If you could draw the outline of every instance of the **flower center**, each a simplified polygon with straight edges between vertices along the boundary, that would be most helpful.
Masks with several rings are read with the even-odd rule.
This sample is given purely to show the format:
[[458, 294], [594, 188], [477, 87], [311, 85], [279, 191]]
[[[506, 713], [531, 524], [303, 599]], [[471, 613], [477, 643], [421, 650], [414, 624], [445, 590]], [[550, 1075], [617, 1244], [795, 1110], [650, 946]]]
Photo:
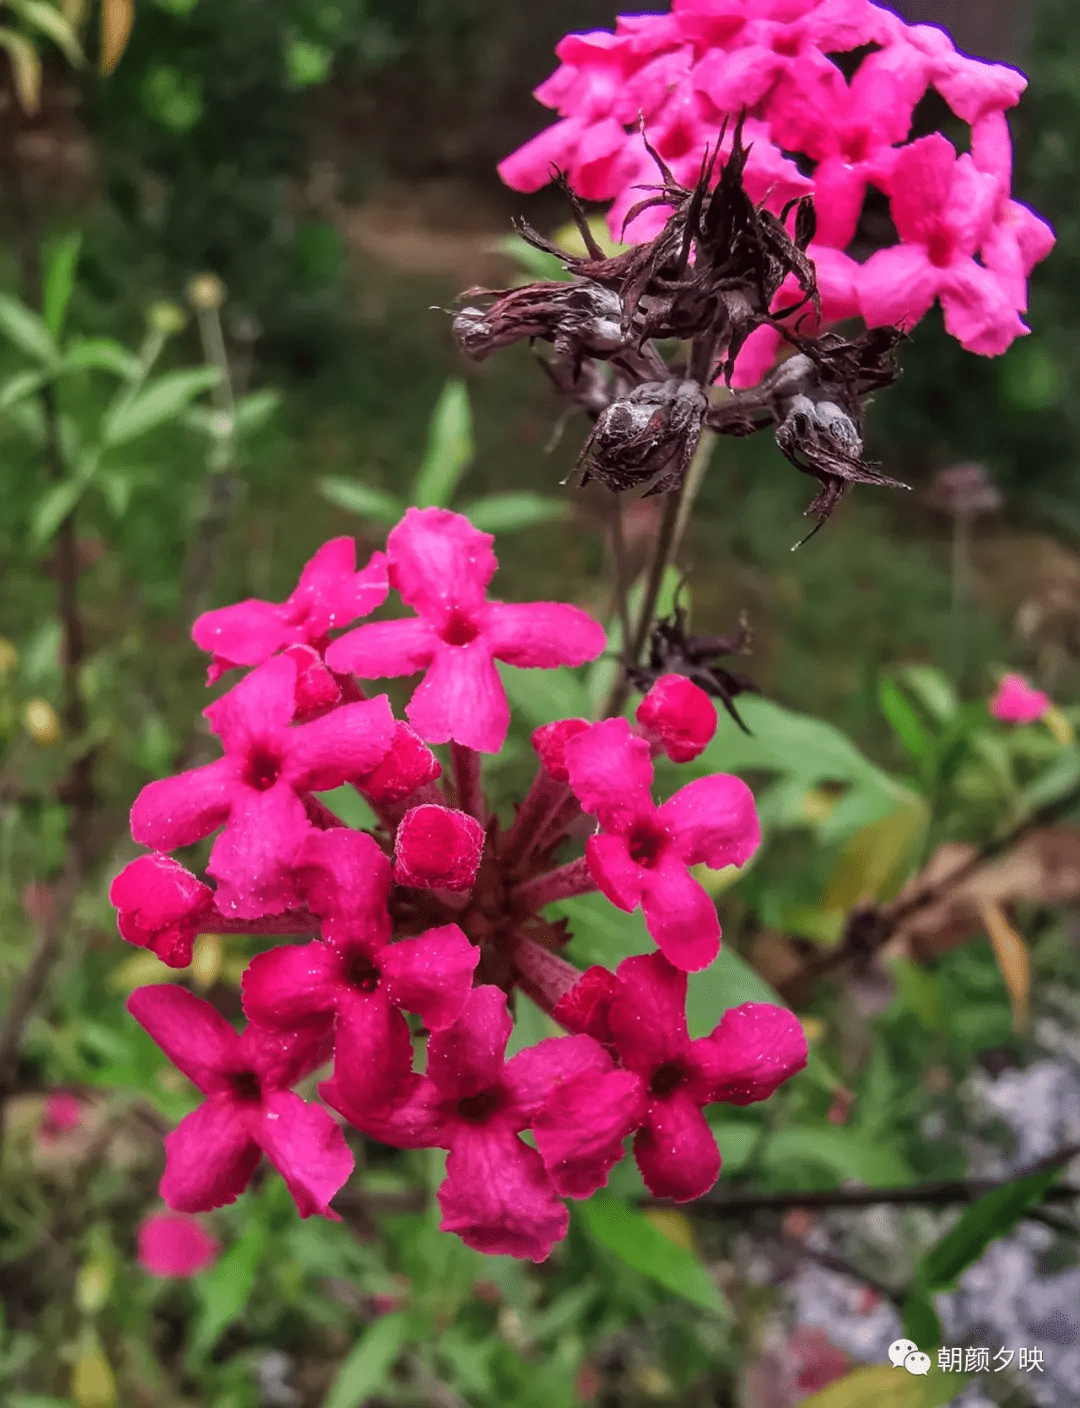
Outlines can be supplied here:
[[953, 238], [951, 233], [944, 225], [938, 224], [932, 232], [928, 245], [928, 256], [932, 264], [937, 267], [945, 267], [951, 262], [953, 251]]
[[457, 1112], [463, 1119], [475, 1124], [482, 1124], [499, 1109], [503, 1101], [501, 1092], [498, 1087], [491, 1087], [474, 1095], [462, 1098], [457, 1104]]
[[452, 646], [463, 646], [472, 642], [477, 636], [479, 632], [475, 625], [460, 611], [454, 609], [440, 634], [443, 641]]
[[842, 147], [846, 161], [850, 164], [855, 164], [862, 161], [866, 158], [870, 143], [868, 130], [864, 127], [860, 127], [848, 132], [843, 140]]
[[366, 956], [359, 954], [352, 959], [347, 972], [347, 981], [354, 987], [365, 993], [370, 993], [376, 990], [381, 978], [380, 972]]
[[233, 1095], [236, 1100], [243, 1103], [258, 1103], [261, 1099], [261, 1089], [259, 1080], [256, 1074], [251, 1071], [234, 1072], [230, 1077], [230, 1083]]
[[282, 767], [281, 760], [268, 752], [257, 751], [250, 757], [246, 777], [247, 784], [259, 792], [269, 790], [276, 782], [281, 775]]
[[684, 1074], [680, 1066], [675, 1062], [668, 1062], [661, 1066], [655, 1071], [650, 1084], [650, 1095], [662, 1097], [667, 1096], [680, 1087], [684, 1079]]
[[644, 868], [653, 868], [659, 860], [663, 850], [666, 838], [664, 832], [649, 821], [642, 821], [635, 824], [628, 835], [628, 853], [634, 863]]
[[785, 57], [798, 57], [801, 41], [799, 34], [790, 34], [778, 35], [772, 46], [775, 53]]

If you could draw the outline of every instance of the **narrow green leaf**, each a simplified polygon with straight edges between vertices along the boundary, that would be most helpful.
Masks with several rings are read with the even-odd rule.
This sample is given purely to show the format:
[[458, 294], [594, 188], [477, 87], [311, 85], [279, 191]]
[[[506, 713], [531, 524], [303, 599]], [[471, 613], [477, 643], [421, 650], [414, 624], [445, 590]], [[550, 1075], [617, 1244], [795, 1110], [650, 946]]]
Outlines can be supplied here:
[[499, 663], [497, 667], [511, 703], [534, 727], [558, 719], [589, 716], [589, 701], [580, 680], [566, 667], [541, 671], [520, 669]]
[[479, 530], [496, 534], [519, 530], [550, 522], [566, 520], [570, 515], [570, 505], [562, 500], [527, 492], [494, 495], [477, 500], [460, 510]]
[[920, 765], [927, 757], [930, 749], [930, 740], [915, 710], [892, 679], [883, 675], [879, 681], [879, 701], [883, 712], [893, 731], [907, 752]]
[[917, 1272], [919, 1283], [929, 1292], [951, 1289], [962, 1272], [980, 1258], [991, 1243], [1008, 1233], [1030, 1208], [1035, 1206], [1061, 1173], [1061, 1166], [1027, 1175], [990, 1191], [966, 1209], [957, 1223], [941, 1240], [922, 1257]]
[[0, 331], [24, 353], [43, 365], [52, 365], [57, 359], [57, 348], [49, 329], [41, 318], [18, 300], [7, 294], [0, 293]]
[[195, 397], [218, 384], [221, 378], [220, 368], [205, 366], [165, 373], [147, 384], [134, 398], [125, 399], [108, 410], [102, 420], [102, 441], [108, 447], [114, 447], [127, 443], [177, 417]]
[[319, 479], [315, 485], [321, 495], [336, 506], [382, 523], [393, 525], [400, 519], [405, 511], [405, 506], [390, 494], [377, 490], [357, 481], [338, 477], [327, 476]]
[[133, 381], [140, 375], [141, 365], [138, 358], [121, 344], [111, 339], [102, 338], [98, 339], [79, 339], [70, 343], [63, 354], [59, 368], [60, 372], [87, 370], [98, 370], [108, 372], [126, 381]]
[[386, 1384], [387, 1376], [405, 1344], [407, 1318], [404, 1313], [396, 1312], [380, 1317], [365, 1331], [341, 1366], [322, 1404], [322, 1408], [357, 1408]]
[[195, 1278], [194, 1284], [201, 1302], [201, 1307], [193, 1329], [188, 1352], [189, 1362], [195, 1363], [204, 1358], [214, 1346], [224, 1330], [242, 1314], [249, 1299], [264, 1246], [265, 1234], [262, 1224], [254, 1219], [248, 1222], [241, 1238], [226, 1252], [212, 1268]]
[[251, 433], [263, 427], [270, 419], [280, 406], [282, 398], [278, 392], [270, 388], [263, 388], [244, 397], [235, 404], [235, 426], [238, 433]]
[[446, 384], [431, 416], [427, 449], [414, 485], [414, 501], [418, 507], [448, 506], [462, 474], [474, 456], [471, 411], [465, 382], [450, 379]]
[[21, 107], [25, 113], [35, 113], [40, 105], [41, 81], [41, 59], [35, 46], [20, 32], [5, 26], [0, 29], [0, 48], [7, 51], [11, 64], [16, 93]]
[[19, 10], [29, 23], [50, 39], [61, 51], [74, 67], [82, 67], [85, 63], [85, 57], [74, 31], [59, 10], [42, 0], [19, 0]]
[[886, 1365], [860, 1366], [811, 1397], [801, 1401], [800, 1408], [942, 1408], [953, 1401], [965, 1386], [967, 1381], [964, 1375], [943, 1371], [932, 1365], [926, 1375], [915, 1375], [886, 1363]]
[[34, 507], [31, 517], [31, 541], [35, 548], [44, 547], [51, 539], [61, 524], [73, 510], [87, 487], [87, 481], [82, 478], [72, 477], [52, 486], [43, 494]]
[[929, 1297], [916, 1291], [909, 1294], [905, 1300], [903, 1312], [903, 1329], [905, 1337], [915, 1342], [923, 1352], [932, 1353], [942, 1345], [942, 1327], [936, 1310]]
[[903, 683], [915, 694], [919, 701], [933, 717], [942, 723], [949, 722], [957, 712], [959, 701], [952, 685], [943, 672], [931, 666], [912, 664], [900, 668], [898, 674]]
[[840, 1178], [853, 1178], [872, 1187], [905, 1186], [913, 1181], [912, 1170], [898, 1153], [877, 1139], [870, 1140], [854, 1131], [837, 1127], [815, 1127], [794, 1125], [778, 1130], [768, 1144], [765, 1162], [770, 1167], [792, 1161], [818, 1163]]
[[726, 1306], [719, 1290], [703, 1263], [691, 1252], [671, 1241], [642, 1213], [609, 1194], [600, 1192], [579, 1206], [580, 1215], [590, 1235], [636, 1271], [654, 1280], [672, 1293], [704, 1310], [720, 1315]]
[[[61, 332], [74, 284], [82, 237], [81, 231], [75, 231], [60, 239], [49, 253], [46, 266], [43, 289], [43, 320], [53, 339], [58, 339]], [[59, 20], [57, 12], [48, 10]], [[43, 4], [40, 9], [49, 10]]]
[[111, 513], [118, 519], [123, 517], [130, 503], [133, 484], [131, 475], [117, 469], [100, 473], [99, 484]]
[[557, 257], [537, 248], [516, 234], [501, 237], [494, 246], [497, 250], [515, 261], [521, 270], [532, 279], [550, 281], [569, 281], [571, 276]]
[[48, 380], [44, 373], [30, 370], [26, 370], [15, 374], [0, 387], [0, 410], [13, 406], [39, 389]]
[[692, 1038], [702, 1037], [712, 1032], [721, 1020], [725, 1011], [746, 1002], [766, 1003], [781, 1006], [785, 1005], [772, 987], [729, 946], [725, 944], [712, 964], [700, 971], [688, 974], [686, 1010], [688, 1028]]

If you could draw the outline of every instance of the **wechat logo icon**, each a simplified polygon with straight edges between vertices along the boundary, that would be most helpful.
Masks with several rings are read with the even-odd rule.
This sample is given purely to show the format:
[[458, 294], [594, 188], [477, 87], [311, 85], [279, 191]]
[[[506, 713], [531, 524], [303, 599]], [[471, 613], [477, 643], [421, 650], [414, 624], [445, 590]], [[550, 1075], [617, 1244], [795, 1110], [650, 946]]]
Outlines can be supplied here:
[[906, 1339], [899, 1339], [890, 1345], [888, 1351], [889, 1359], [894, 1367], [902, 1367], [914, 1375], [928, 1375], [931, 1365], [930, 1357], [921, 1351], [913, 1341]]

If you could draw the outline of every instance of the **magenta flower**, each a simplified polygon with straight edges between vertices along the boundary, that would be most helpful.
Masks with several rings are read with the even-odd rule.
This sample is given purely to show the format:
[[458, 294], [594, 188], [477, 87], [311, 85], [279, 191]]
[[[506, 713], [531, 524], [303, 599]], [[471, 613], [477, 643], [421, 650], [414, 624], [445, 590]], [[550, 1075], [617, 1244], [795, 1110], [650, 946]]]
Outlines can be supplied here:
[[393, 742], [385, 757], [371, 772], [351, 779], [354, 786], [376, 806], [393, 805], [404, 801], [425, 784], [438, 778], [441, 773], [441, 766], [437, 758], [408, 725], [398, 720], [395, 725]]
[[397, 830], [395, 837], [394, 879], [399, 884], [416, 888], [467, 891], [472, 887], [482, 856], [484, 844], [484, 829], [475, 819], [464, 812], [432, 804], [425, 804], [408, 810]]
[[[707, 1193], [720, 1173], [721, 1157], [701, 1107], [719, 1101], [741, 1105], [763, 1100], [807, 1063], [807, 1045], [802, 1026], [790, 1010], [769, 1004], [747, 1003], [727, 1011], [710, 1036], [691, 1041], [685, 1023], [686, 977], [659, 953], [628, 958], [620, 964], [607, 1002], [606, 1019], [622, 1069], [604, 1068], [596, 1056], [591, 1070], [554, 1089], [532, 1123], [537, 1146], [558, 1190], [570, 1196], [587, 1196], [603, 1183], [627, 1132], [636, 1127], [634, 1153], [646, 1185], [655, 1196], [686, 1202]], [[564, 1020], [573, 1004], [572, 990], [555, 1011]]]
[[214, 892], [180, 864], [166, 855], [142, 855], [127, 865], [113, 880], [109, 893], [109, 901], [118, 911], [117, 923], [120, 934], [129, 943], [150, 949], [168, 966], [181, 969], [191, 964], [193, 943], [201, 922], [215, 909]]
[[244, 974], [242, 985], [244, 1007], [249, 1020], [268, 1029], [286, 1031], [308, 1022], [335, 1014], [335, 1075], [368, 1104], [381, 1106], [407, 1095], [412, 1071], [412, 1046], [409, 1028], [399, 1008], [418, 1013], [431, 1031], [444, 1027], [458, 1016], [469, 994], [480, 952], [453, 923], [391, 944], [387, 902], [390, 886], [390, 862], [369, 835], [345, 830], [310, 833], [295, 862], [311, 910], [323, 917], [323, 938], [302, 946], [284, 945], [255, 957]]
[[564, 754], [572, 788], [583, 809], [597, 817], [602, 832], [587, 839], [586, 860], [596, 883], [613, 904], [628, 912], [641, 905], [648, 930], [666, 956], [680, 969], [694, 971], [711, 963], [719, 950], [720, 926], [713, 902], [687, 869], [701, 862], [714, 869], [743, 864], [760, 844], [761, 832], [751, 792], [739, 778], [720, 774], [690, 782], [658, 808], [650, 796], [653, 773], [648, 742], [633, 736], [625, 719], [608, 719], [566, 742]]
[[76, 1128], [82, 1121], [84, 1110], [84, 1104], [78, 1097], [69, 1092], [54, 1092], [48, 1096], [38, 1128], [37, 1136], [42, 1147], [54, 1144], [65, 1134]]
[[183, 1213], [155, 1213], [144, 1218], [139, 1224], [136, 1235], [137, 1259], [143, 1270], [156, 1277], [190, 1278], [207, 1269], [217, 1261], [221, 1244], [203, 1226], [197, 1218]]
[[929, 58], [931, 83], [958, 117], [972, 125], [990, 113], [1002, 111], [1016, 104], [1027, 85], [1027, 79], [1016, 69], [975, 59], [957, 52], [949, 35], [939, 27], [919, 24], [908, 28], [904, 32], [908, 42], [923, 52]]
[[571, 718], [555, 721], [537, 728], [531, 736], [531, 742], [548, 776], [554, 781], [566, 783], [569, 779], [564, 757], [565, 743], [572, 738], [592, 727], [586, 719]]
[[128, 1000], [128, 1009], [173, 1063], [207, 1098], [165, 1138], [166, 1168], [158, 1191], [172, 1210], [197, 1213], [232, 1202], [244, 1191], [263, 1153], [283, 1176], [303, 1219], [316, 1213], [338, 1221], [328, 1202], [349, 1177], [354, 1163], [340, 1128], [322, 1107], [307, 1104], [290, 1089], [328, 1059], [332, 1038], [326, 1024], [308, 1024], [285, 1035], [250, 1025], [239, 1035], [211, 1005], [182, 988], [162, 985], [139, 988]]
[[869, 327], [890, 324], [911, 326], [921, 318], [937, 298], [942, 304], [946, 328], [966, 349], [986, 355], [999, 355], [1026, 329], [996, 274], [972, 258], [989, 233], [998, 196], [995, 178], [978, 170], [969, 154], [958, 157], [948, 140], [936, 133], [907, 145], [896, 157], [890, 179], [891, 210], [902, 244], [875, 252], [861, 268], [858, 285], [861, 310]]
[[318, 720], [291, 727], [297, 664], [285, 655], [262, 664], [203, 712], [222, 741], [226, 755], [214, 763], [148, 784], [138, 796], [130, 814], [133, 839], [162, 852], [189, 845], [226, 826], [214, 844], [207, 869], [219, 882], [216, 901], [221, 913], [244, 919], [280, 912], [298, 903], [290, 865], [311, 826], [300, 793], [330, 789], [375, 767], [385, 755], [393, 738], [394, 723], [386, 697], [346, 704]]
[[1021, 312], [1027, 308], [1027, 280], [1035, 265], [1049, 254], [1056, 241], [1050, 226], [1025, 205], [1011, 198], [1012, 160], [1011, 143], [1007, 121], [1002, 111], [993, 111], [979, 121], [972, 130], [972, 159], [978, 169], [996, 178], [999, 193], [994, 217], [980, 250], [983, 263], [996, 274], [1011, 302]]
[[233, 666], [256, 666], [289, 646], [302, 644], [324, 649], [331, 630], [344, 628], [375, 610], [386, 598], [388, 586], [385, 554], [377, 551], [360, 572], [355, 567], [356, 543], [351, 537], [341, 537], [325, 543], [303, 569], [297, 586], [284, 603], [276, 604], [253, 599], [204, 613], [195, 621], [191, 635], [197, 646], [214, 657], [208, 671], [208, 685]]
[[1029, 723], [1042, 718], [1052, 706], [1052, 700], [1047, 694], [1034, 688], [1021, 674], [1009, 674], [1002, 679], [998, 689], [989, 704], [991, 714], [1000, 721], [1012, 723]]
[[505, 740], [510, 707], [493, 661], [501, 660], [515, 666], [546, 669], [592, 661], [607, 645], [603, 628], [577, 607], [553, 603], [504, 604], [486, 599], [486, 589], [497, 567], [491, 535], [479, 532], [464, 517], [442, 509], [408, 509], [404, 519], [388, 535], [389, 580], [417, 616], [361, 626], [332, 643], [326, 653], [328, 667], [371, 680], [427, 671], [405, 711], [418, 734], [429, 743], [455, 742], [485, 752], [498, 752]]
[[426, 1076], [416, 1078], [410, 1098], [391, 1112], [376, 1116], [365, 1109], [352, 1090], [335, 1080], [319, 1087], [323, 1098], [366, 1134], [402, 1149], [437, 1146], [448, 1149], [447, 1176], [438, 1193], [443, 1230], [456, 1232], [467, 1244], [483, 1252], [543, 1261], [568, 1229], [568, 1211], [559, 1200], [538, 1153], [518, 1137], [528, 1126], [555, 1085], [593, 1067], [598, 1047], [587, 1035], [549, 1039], [504, 1061], [505, 1048], [513, 1025], [502, 990], [487, 985], [474, 988], [457, 1021], [429, 1037]]
[[716, 709], [708, 695], [688, 678], [677, 674], [667, 674], [659, 678], [652, 686], [639, 705], [635, 716], [647, 740], [676, 763], [688, 762], [699, 756], [712, 739], [717, 729]]

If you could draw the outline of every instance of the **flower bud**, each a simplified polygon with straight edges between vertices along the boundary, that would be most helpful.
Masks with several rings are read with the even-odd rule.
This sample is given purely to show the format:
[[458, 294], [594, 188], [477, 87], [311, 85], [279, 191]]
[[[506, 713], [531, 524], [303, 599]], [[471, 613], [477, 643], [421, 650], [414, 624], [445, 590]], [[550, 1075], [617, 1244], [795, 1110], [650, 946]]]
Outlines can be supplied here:
[[635, 716], [649, 739], [674, 762], [681, 763], [694, 759], [704, 750], [716, 732], [717, 718], [715, 707], [704, 690], [682, 675], [672, 673], [661, 676], [649, 691], [638, 708]]
[[568, 782], [569, 775], [563, 758], [566, 741], [591, 727], [587, 720], [573, 718], [554, 722], [537, 728], [532, 735], [532, 744], [549, 776], [556, 782]]
[[187, 319], [182, 309], [174, 303], [159, 300], [150, 306], [146, 317], [151, 328], [165, 336], [177, 335], [185, 326]]
[[210, 311], [219, 308], [226, 298], [226, 290], [221, 278], [211, 273], [201, 273], [188, 282], [186, 291], [189, 300], [196, 309], [202, 311]]
[[397, 883], [418, 888], [466, 891], [472, 886], [479, 866], [484, 844], [484, 831], [480, 823], [466, 813], [431, 804], [423, 804], [407, 812], [398, 829], [395, 841], [394, 879]]
[[48, 747], [57, 743], [61, 733], [60, 719], [52, 705], [46, 700], [38, 698], [27, 702], [24, 711], [24, 726], [34, 742], [43, 747]]

